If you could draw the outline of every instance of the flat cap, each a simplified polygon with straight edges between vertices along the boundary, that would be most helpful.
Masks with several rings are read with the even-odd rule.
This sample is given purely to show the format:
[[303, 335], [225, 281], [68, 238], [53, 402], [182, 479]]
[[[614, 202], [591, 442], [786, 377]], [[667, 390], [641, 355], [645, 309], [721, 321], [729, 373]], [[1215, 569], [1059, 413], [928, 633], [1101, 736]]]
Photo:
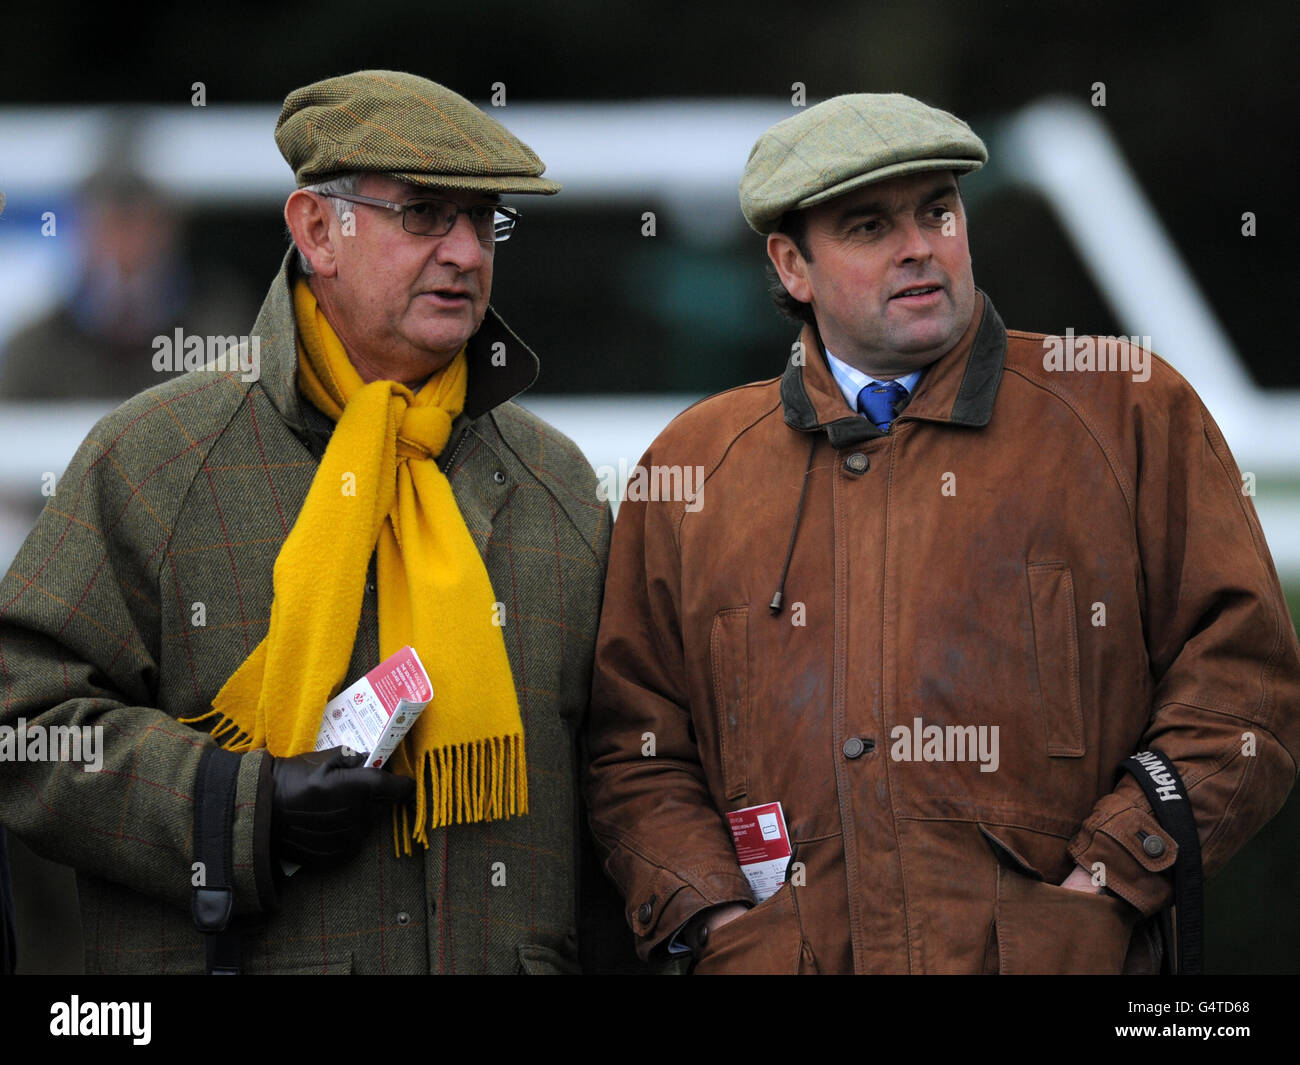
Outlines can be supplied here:
[[432, 81], [402, 71], [367, 70], [319, 81], [288, 94], [276, 125], [276, 142], [301, 188], [349, 171], [382, 172], [415, 185], [489, 193], [556, 193], [563, 186], [540, 176], [546, 167], [532, 149], [462, 96]]
[[975, 171], [987, 161], [986, 147], [965, 122], [950, 114], [902, 94], [855, 94], [836, 96], [780, 122], [765, 131], [752, 149], [740, 185], [740, 204], [750, 227], [765, 235], [776, 230], [784, 213], [822, 203], [866, 184], [926, 170]]

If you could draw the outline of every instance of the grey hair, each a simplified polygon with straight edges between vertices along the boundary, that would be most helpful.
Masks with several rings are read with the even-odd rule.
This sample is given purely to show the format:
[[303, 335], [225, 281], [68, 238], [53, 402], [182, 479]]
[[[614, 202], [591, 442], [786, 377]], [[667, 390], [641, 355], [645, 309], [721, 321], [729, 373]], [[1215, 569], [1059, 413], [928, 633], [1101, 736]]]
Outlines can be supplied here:
[[[342, 219], [344, 213], [353, 207], [348, 201], [334, 198], [335, 194], [357, 195], [363, 172], [349, 172], [334, 177], [326, 181], [304, 186], [304, 190], [328, 197], [336, 216]], [[300, 247], [296, 248], [298, 265], [302, 274], [307, 277], [314, 272], [309, 260]], [[292, 231], [289, 239], [293, 240]]]

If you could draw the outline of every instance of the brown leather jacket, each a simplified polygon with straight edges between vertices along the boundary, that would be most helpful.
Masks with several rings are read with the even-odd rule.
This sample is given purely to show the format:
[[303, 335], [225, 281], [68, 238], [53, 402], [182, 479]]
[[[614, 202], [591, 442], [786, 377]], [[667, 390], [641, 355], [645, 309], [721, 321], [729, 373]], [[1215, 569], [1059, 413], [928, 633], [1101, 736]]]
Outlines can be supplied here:
[[[790, 879], [774, 896], [713, 933], [695, 971], [1021, 972], [1146, 970], [1158, 963], [1146, 918], [1170, 903], [1176, 847], [1120, 761], [1150, 744], [1172, 757], [1191, 795], [1207, 874], [1213, 874], [1280, 808], [1294, 781], [1300, 741], [1300, 650], [1253, 507], [1222, 436], [1194, 392], [1169, 366], [1148, 354], [1149, 381], [1121, 371], [1045, 371], [1043, 336], [1008, 331], [984, 297], [962, 341], [929, 369], [888, 436], [848, 409], [809, 327], [782, 378], [740, 387], [696, 404], [665, 429], [642, 461], [650, 469], [702, 467], [703, 492], [673, 501], [625, 501], [615, 527], [597, 655], [589, 739], [591, 823], [643, 956], [659, 951], [689, 917], [708, 905], [750, 898], [722, 813], [779, 799], [796, 848]], [[1111, 895], [1058, 887], [1076, 864], [1103, 877]]]

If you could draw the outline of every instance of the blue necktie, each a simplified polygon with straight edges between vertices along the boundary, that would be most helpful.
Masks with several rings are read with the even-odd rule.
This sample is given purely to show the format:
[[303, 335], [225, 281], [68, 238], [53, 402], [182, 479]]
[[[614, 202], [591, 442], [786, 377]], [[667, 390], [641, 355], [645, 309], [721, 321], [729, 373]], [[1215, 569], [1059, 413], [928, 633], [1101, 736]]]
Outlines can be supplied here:
[[895, 381], [885, 383], [873, 382], [863, 387], [858, 394], [858, 404], [860, 411], [873, 421], [882, 432], [888, 432], [895, 416], [895, 405], [904, 399], [908, 394], [906, 389]]

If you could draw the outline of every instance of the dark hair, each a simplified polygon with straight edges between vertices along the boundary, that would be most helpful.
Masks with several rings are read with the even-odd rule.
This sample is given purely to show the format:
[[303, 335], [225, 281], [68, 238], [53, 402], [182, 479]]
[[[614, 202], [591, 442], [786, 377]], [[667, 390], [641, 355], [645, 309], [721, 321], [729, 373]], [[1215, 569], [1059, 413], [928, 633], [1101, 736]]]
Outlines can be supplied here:
[[[778, 310], [785, 316], [801, 323], [815, 324], [812, 305], [794, 298], [783, 285], [773, 264], [769, 260], [766, 267], [767, 278], [769, 283], [769, 295]], [[801, 210], [787, 211], [782, 217], [776, 231], [790, 238], [794, 243], [805, 261], [812, 261], [813, 257], [807, 242], [805, 213]]]

